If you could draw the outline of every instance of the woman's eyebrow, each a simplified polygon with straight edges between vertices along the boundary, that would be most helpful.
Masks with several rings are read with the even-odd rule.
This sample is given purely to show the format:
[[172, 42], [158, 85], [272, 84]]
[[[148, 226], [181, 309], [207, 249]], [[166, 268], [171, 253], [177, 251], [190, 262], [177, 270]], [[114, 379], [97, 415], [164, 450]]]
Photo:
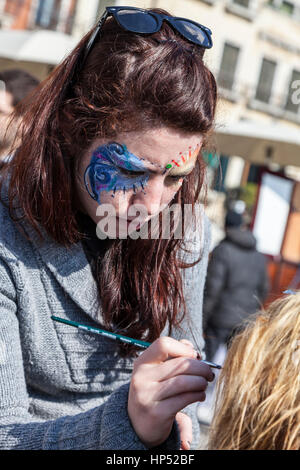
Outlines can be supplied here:
[[[145, 158], [140, 157], [136, 157], [138, 158], [142, 161], [145, 166], [145, 169], [151, 173], [154, 174], [161, 174], [165, 172], [165, 167], [157, 163], [154, 163], [149, 160]], [[152, 169], [146, 166], [146, 165], [150, 165], [152, 168]], [[156, 170], [153, 169], [154, 168], [156, 168]]]
[[[169, 170], [164, 167], [160, 166], [156, 169], [152, 169], [147, 166], [145, 166], [145, 170], [151, 174], [154, 175], [163, 175], [167, 174], [171, 176], [176, 176], [181, 175], [185, 176], [192, 172], [195, 166], [195, 161], [193, 162], [189, 162], [184, 165], [182, 165], [179, 167], [175, 166], [170, 169]], [[154, 165], [154, 164], [148, 161], [144, 160], [144, 162], [148, 163], [150, 165]]]
[[[138, 156], [134, 154], [133, 155], [145, 166], [145, 170], [151, 174], [158, 175], [163, 175], [167, 173], [169, 174], [176, 175], [182, 174], [184, 176], [190, 173], [193, 169], [195, 165], [195, 160], [197, 159], [191, 158], [193, 159], [184, 162], [180, 161], [180, 164], [176, 163], [174, 159], [171, 163], [175, 163], [175, 165], [170, 164], [163, 166], [158, 163], [152, 162], [146, 158]], [[199, 145], [194, 149], [192, 157], [196, 157], [199, 151]], [[171, 165], [173, 166], [168, 169]], [[179, 154], [182, 155], [182, 152]]]

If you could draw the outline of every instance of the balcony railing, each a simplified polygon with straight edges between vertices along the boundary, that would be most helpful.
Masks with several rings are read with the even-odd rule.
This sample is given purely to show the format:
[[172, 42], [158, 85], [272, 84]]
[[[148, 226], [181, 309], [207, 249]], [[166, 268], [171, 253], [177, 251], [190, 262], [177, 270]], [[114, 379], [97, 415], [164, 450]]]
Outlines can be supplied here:
[[256, 3], [253, 2], [253, 0], [249, 2], [249, 7], [241, 5], [243, 4], [236, 3], [232, 0], [227, 0], [225, 8], [227, 12], [232, 13], [245, 19], [249, 21], [253, 21], [255, 17], [257, 12], [257, 8], [255, 8]]
[[256, 96], [256, 87], [249, 84], [241, 84], [235, 81], [231, 89], [227, 89], [219, 85], [218, 88], [219, 94], [222, 98], [232, 102], [241, 104], [243, 107], [261, 112], [269, 115], [278, 119], [281, 119], [300, 124], [300, 105], [293, 110], [293, 111], [286, 108], [287, 96], [283, 94], [271, 94], [269, 102], [260, 101]]
[[207, 4], [212, 5], [216, 3], [216, 0], [200, 0]]

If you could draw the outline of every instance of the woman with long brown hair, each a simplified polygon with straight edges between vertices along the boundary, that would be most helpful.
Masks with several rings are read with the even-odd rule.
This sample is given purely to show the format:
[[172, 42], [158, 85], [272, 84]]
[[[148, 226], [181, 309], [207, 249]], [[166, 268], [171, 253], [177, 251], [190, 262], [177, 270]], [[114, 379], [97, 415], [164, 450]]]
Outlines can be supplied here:
[[[196, 359], [195, 347], [203, 348], [201, 321], [203, 284], [205, 279], [209, 245], [208, 227], [203, 212], [195, 210], [205, 174], [201, 153], [213, 128], [217, 93], [214, 77], [203, 62], [203, 52], [212, 46], [210, 29], [191, 20], [173, 17], [163, 10], [144, 10], [126, 7], [108, 7], [99, 23], [23, 104], [23, 118], [13, 158], [1, 176], [0, 283], [0, 448], [23, 449], [147, 449], [159, 446], [163, 449], [186, 449], [197, 446], [198, 432], [193, 406], [205, 399], [205, 388], [214, 375], [207, 364]], [[140, 349], [80, 331], [73, 326], [80, 323], [153, 344], [134, 361]], [[161, 217], [174, 202], [178, 211], [171, 212], [169, 236], [163, 236]], [[179, 216], [187, 208], [192, 208], [191, 217], [184, 217], [183, 237], [174, 236]], [[149, 224], [158, 220], [158, 231], [151, 237]], [[133, 207], [138, 207], [142, 215], [137, 224]]]
[[300, 450], [300, 291], [293, 294], [286, 295], [270, 304], [265, 311], [260, 312], [246, 323], [245, 329], [232, 340], [218, 383], [216, 405], [214, 416], [211, 426], [209, 448], [221, 450]]

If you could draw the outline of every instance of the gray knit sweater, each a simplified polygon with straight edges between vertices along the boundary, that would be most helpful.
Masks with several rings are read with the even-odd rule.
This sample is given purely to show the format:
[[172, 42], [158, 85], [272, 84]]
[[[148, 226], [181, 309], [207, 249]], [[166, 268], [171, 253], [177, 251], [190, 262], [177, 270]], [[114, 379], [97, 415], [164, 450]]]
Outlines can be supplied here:
[[[70, 326], [53, 322], [52, 315], [94, 326], [101, 324], [101, 308], [98, 304], [96, 285], [81, 243], [76, 244], [69, 249], [59, 246], [46, 236], [42, 242], [30, 226], [25, 226], [30, 241], [25, 238], [11, 219], [6, 208], [0, 203], [0, 449], [57, 449], [146, 450], [131, 425], [127, 412], [127, 400], [133, 360], [119, 357], [116, 343], [108, 338], [82, 333]], [[209, 233], [207, 219], [203, 216], [202, 228], [195, 239], [188, 242], [188, 246], [193, 249], [192, 257], [203, 253], [201, 263], [184, 272], [185, 297], [192, 324], [184, 323], [184, 331], [172, 335], [177, 338], [186, 338], [192, 341], [191, 328], [199, 346], [203, 347], [202, 330], [202, 297], [208, 257]], [[176, 422], [169, 438], [160, 448], [164, 450], [178, 449], [180, 445]], [[193, 418], [194, 437], [192, 448], [197, 448], [199, 433], [194, 404], [184, 410]]]

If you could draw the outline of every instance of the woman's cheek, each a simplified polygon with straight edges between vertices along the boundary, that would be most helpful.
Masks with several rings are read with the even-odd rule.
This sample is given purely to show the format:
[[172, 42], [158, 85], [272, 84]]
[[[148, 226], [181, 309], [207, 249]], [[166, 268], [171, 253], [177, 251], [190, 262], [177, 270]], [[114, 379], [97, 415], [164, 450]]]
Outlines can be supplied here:
[[173, 185], [169, 187], [168, 188], [163, 199], [162, 203], [161, 210], [165, 209], [173, 200], [180, 189], [182, 185], [182, 181], [180, 184], [176, 183], [176, 185]]

